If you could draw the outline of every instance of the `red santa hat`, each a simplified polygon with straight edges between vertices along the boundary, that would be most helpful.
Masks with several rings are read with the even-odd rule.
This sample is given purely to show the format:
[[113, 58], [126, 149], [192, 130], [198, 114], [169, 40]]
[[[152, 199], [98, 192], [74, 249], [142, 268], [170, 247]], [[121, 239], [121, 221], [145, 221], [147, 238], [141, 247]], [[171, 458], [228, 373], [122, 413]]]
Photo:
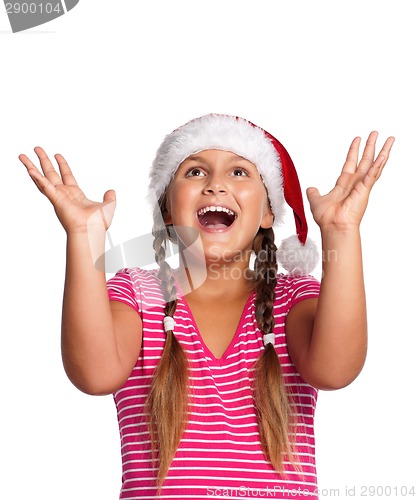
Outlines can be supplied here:
[[208, 114], [190, 121], [167, 135], [158, 149], [151, 168], [149, 192], [158, 199], [165, 191], [180, 164], [189, 156], [200, 151], [213, 149], [229, 151], [245, 158], [256, 166], [267, 190], [275, 225], [282, 225], [285, 212], [285, 202], [289, 205], [294, 214], [296, 234], [282, 241], [277, 253], [278, 262], [292, 275], [308, 275], [317, 265], [319, 254], [316, 246], [312, 241], [307, 239], [308, 228], [304, 211], [302, 194], [296, 170], [289, 154], [280, 142], [266, 131], [245, 119], [238, 117], [220, 114]]

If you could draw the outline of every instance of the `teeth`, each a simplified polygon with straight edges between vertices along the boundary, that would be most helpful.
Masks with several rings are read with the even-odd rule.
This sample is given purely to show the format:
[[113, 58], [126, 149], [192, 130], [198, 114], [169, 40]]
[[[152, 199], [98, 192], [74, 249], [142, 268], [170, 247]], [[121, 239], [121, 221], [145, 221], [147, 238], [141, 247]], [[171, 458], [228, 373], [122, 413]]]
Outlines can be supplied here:
[[207, 212], [210, 211], [214, 212], [215, 211], [219, 211], [225, 212], [232, 216], [235, 216], [235, 213], [231, 210], [221, 206], [208, 206], [201, 209], [197, 212], [197, 215], [202, 215]]

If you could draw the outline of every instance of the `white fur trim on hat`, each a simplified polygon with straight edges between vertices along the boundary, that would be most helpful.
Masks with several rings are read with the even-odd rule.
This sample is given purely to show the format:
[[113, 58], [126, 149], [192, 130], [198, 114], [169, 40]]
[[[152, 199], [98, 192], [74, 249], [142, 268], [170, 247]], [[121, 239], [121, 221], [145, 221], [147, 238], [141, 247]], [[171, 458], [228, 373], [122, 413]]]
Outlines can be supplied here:
[[[187, 157], [200, 151], [212, 149], [230, 151], [247, 159], [256, 166], [262, 178], [267, 191], [274, 217], [274, 225], [282, 224], [285, 208], [281, 163], [278, 153], [273, 145], [262, 129], [252, 125], [245, 119], [226, 115], [209, 114], [193, 120], [189, 122], [167, 135], [157, 151], [150, 173], [150, 190], [154, 191], [152, 199], [161, 197], [179, 166]], [[150, 194], [147, 201], [151, 201]]]
[[277, 251], [277, 260], [288, 273], [296, 276], [309, 274], [313, 271], [317, 264], [319, 259], [319, 252], [315, 243], [311, 239], [307, 238], [305, 245], [301, 244], [297, 236], [293, 235], [281, 241], [282, 242]]

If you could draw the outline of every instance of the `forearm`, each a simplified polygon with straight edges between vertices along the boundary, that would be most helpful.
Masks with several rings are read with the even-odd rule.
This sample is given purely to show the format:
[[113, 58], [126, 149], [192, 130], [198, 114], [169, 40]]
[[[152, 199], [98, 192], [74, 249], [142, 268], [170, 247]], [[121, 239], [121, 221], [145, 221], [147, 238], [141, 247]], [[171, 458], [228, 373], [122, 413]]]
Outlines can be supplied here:
[[80, 390], [90, 393], [98, 392], [98, 387], [106, 386], [106, 379], [112, 376], [120, 363], [112, 316], [107, 292], [105, 271], [96, 269], [92, 254], [104, 253], [105, 239], [105, 232], [94, 237], [94, 251], [92, 252], [87, 232], [83, 233], [68, 234], [67, 243], [67, 261], [63, 302], [62, 321], [62, 359], [67, 374], [70, 379]]
[[322, 367], [323, 371], [336, 387], [342, 387], [354, 380], [361, 370], [365, 361], [367, 346], [367, 331], [366, 304], [362, 263], [361, 244], [359, 227], [354, 227], [343, 231], [331, 229], [322, 229], [323, 259], [323, 274], [320, 294], [318, 302], [309, 352], [310, 359]]

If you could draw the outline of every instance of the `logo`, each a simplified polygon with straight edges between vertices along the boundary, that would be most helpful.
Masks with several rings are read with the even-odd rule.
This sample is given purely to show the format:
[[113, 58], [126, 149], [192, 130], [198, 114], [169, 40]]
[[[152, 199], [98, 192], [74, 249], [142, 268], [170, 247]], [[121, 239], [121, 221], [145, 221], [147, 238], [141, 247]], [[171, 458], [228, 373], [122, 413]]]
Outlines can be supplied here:
[[13, 33], [20, 32], [51, 21], [65, 14], [72, 9], [78, 4], [79, 0], [51, 0], [31, 2], [26, 0], [15, 1], [11, 2], [4, 0], [6, 10]]

